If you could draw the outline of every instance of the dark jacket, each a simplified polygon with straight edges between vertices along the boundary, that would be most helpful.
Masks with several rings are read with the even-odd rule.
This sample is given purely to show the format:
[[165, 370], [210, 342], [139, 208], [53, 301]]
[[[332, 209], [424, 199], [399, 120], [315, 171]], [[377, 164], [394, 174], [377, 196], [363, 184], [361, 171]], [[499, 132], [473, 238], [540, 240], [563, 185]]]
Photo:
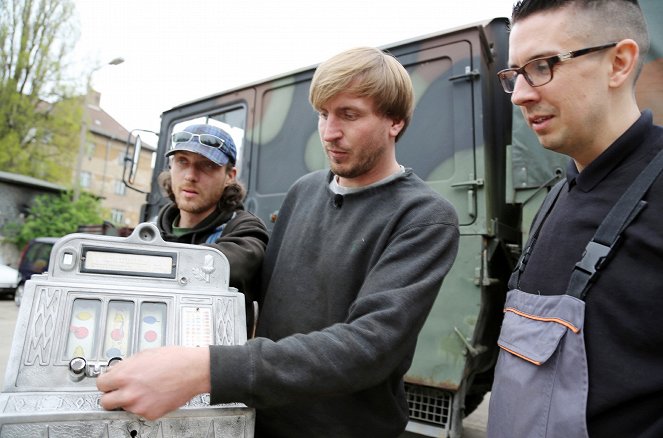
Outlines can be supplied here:
[[[233, 211], [222, 209], [220, 205], [206, 218], [189, 232], [178, 237], [172, 233], [172, 226], [174, 221], [179, 215], [179, 210], [175, 204], [171, 203], [162, 208], [158, 215], [157, 224], [164, 240], [174, 242], [194, 244], [202, 244], [219, 249], [227, 257], [230, 268], [230, 275], [229, 284], [245, 294], [247, 307], [247, 317], [252, 315], [250, 304], [259, 297], [257, 289], [259, 273], [268, 240], [268, 233], [264, 224], [258, 217], [244, 210], [242, 206]], [[211, 234], [219, 232], [219, 227], [223, 227], [221, 233], [213, 238], [213, 243], [206, 243]]]

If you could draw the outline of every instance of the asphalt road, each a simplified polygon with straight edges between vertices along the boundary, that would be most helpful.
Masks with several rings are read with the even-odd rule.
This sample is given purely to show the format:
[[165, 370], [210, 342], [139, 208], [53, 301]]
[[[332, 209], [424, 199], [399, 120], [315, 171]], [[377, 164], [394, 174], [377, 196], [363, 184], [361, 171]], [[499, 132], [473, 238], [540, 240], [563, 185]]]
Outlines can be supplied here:
[[8, 360], [12, 342], [14, 329], [18, 312], [18, 308], [14, 303], [13, 299], [8, 299], [3, 297], [0, 301], [0, 374], [1, 382], [4, 382], [4, 378], [6, 366]]
[[486, 438], [486, 426], [487, 422], [489, 398], [490, 394], [487, 394], [482, 402], [473, 413], [463, 420], [463, 438]]
[[[13, 299], [6, 299], [0, 299], [0, 374], [1, 382], [4, 382], [5, 371], [11, 348], [15, 325], [18, 313], [18, 309], [15, 305]], [[486, 432], [487, 410], [489, 397], [486, 397], [481, 405], [469, 416], [464, 420], [463, 425], [464, 430], [463, 434], [463, 438], [486, 438]]]

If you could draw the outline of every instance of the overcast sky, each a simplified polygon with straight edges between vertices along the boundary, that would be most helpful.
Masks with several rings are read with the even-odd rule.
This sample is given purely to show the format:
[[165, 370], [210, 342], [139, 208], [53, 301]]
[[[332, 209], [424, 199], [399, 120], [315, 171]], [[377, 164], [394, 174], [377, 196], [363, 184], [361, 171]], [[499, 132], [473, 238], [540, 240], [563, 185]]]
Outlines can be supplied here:
[[160, 113], [179, 104], [234, 87], [302, 67], [316, 64], [345, 49], [364, 45], [380, 47], [395, 42], [500, 16], [510, 16], [513, 0], [380, 0], [376, 1], [340, 0], [321, 2], [304, 0], [75, 0], [81, 33], [74, 55], [75, 61], [88, 66], [101, 66], [118, 57], [124, 58], [124, 63], [116, 66], [105, 66], [93, 73], [92, 86], [102, 93], [101, 107], [129, 130], [139, 128], [159, 131]]

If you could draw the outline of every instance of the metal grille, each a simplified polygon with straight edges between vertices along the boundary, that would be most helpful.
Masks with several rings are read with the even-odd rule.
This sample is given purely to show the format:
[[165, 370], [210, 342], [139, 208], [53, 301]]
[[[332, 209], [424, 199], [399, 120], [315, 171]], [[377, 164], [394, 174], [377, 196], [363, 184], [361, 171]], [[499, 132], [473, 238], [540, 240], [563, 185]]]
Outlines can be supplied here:
[[449, 392], [437, 389], [419, 386], [405, 383], [405, 388], [409, 409], [410, 420], [422, 421], [440, 426], [447, 429], [450, 425], [451, 410], [453, 394]]

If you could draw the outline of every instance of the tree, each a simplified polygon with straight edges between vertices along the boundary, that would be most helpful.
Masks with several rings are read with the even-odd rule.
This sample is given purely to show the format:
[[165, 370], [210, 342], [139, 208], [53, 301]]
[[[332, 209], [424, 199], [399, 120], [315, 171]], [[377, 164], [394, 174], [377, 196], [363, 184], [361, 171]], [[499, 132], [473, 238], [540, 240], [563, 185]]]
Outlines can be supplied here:
[[64, 66], [63, 61], [72, 50], [78, 36], [73, 20], [74, 3], [70, 0], [1, 0], [0, 19], [0, 103], [0, 169], [60, 183], [70, 182], [76, 148], [81, 118], [82, 102], [74, 97], [75, 87], [63, 79]]
[[44, 236], [59, 237], [75, 232], [80, 225], [91, 224], [99, 224], [103, 222], [104, 212], [102, 208], [100, 199], [86, 193], [82, 193], [77, 201], [72, 201], [72, 193], [64, 193], [58, 196], [48, 195], [37, 196], [29, 210], [29, 214], [23, 223], [10, 223], [5, 226], [3, 231], [8, 241], [16, 244], [18, 248], [22, 248], [31, 239]]

